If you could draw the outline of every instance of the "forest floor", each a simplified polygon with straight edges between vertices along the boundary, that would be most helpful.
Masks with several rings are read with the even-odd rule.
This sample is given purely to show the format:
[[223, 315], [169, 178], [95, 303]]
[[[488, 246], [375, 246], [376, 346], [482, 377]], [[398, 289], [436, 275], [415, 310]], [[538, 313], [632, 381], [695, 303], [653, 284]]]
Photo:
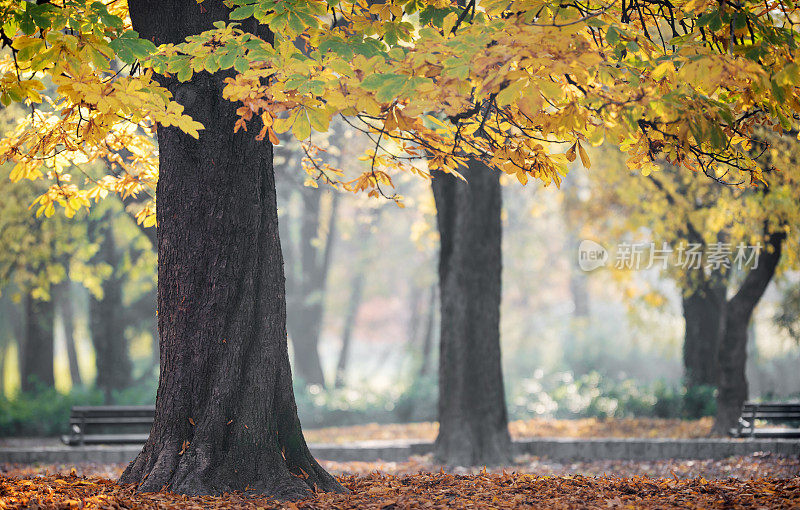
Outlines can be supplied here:
[[[219, 497], [188, 498], [168, 493], [137, 494], [132, 486], [121, 486], [114, 483], [124, 468], [124, 464], [91, 464], [27, 466], [0, 464], [0, 508], [126, 508], [130, 509], [225, 508], [263, 509], [268, 508], [304, 509], [503, 508], [800, 508], [800, 458], [768, 454], [755, 454], [718, 460], [598, 461], [560, 462], [529, 456], [518, 457], [513, 464], [486, 470], [479, 468], [447, 467], [434, 463], [431, 455], [413, 457], [403, 462], [320, 462], [351, 491], [348, 495], [320, 494], [302, 502], [284, 503], [232, 494]], [[709, 437], [711, 420], [690, 421], [649, 419], [583, 420], [534, 420], [513, 422], [510, 428], [514, 439], [534, 437], [651, 437], [696, 438]], [[315, 443], [346, 443], [354, 441], [404, 439], [433, 441], [438, 428], [435, 423], [410, 424], [366, 425], [309, 430], [305, 431], [308, 441]]]
[[[560, 462], [528, 456], [517, 457], [512, 465], [486, 469], [490, 473], [514, 472], [545, 476], [612, 476], [687, 479], [697, 478], [714, 479], [735, 478], [739, 479], [780, 478], [786, 479], [800, 476], [800, 458], [768, 454], [747, 455], [718, 460], [680, 460], [634, 461], [606, 460]], [[422, 472], [446, 472], [459, 475], [479, 475], [484, 468], [447, 467], [433, 462], [431, 455], [413, 456], [405, 462], [340, 462], [320, 460], [321, 464], [331, 473], [337, 475], [366, 475], [376, 472], [395, 475], [407, 475]], [[39, 477], [51, 474], [75, 472], [79, 476], [93, 476], [115, 479], [121, 475], [126, 464], [100, 464], [80, 463], [72, 465], [16, 465], [0, 463], [0, 475], [19, 477]]]
[[[707, 417], [697, 420], [666, 419], [654, 418], [631, 418], [609, 419], [590, 418], [557, 420], [542, 418], [513, 421], [508, 425], [513, 439], [519, 439], [541, 437], [608, 438], [678, 438], [685, 439], [710, 437], [714, 418]], [[304, 434], [308, 443], [330, 443], [341, 444], [357, 441], [403, 439], [414, 439], [429, 442], [435, 441], [438, 430], [438, 422], [424, 422], [422, 423], [390, 424], [372, 424], [314, 429], [305, 429]]]
[[133, 486], [121, 486], [111, 482], [123, 470], [123, 465], [92, 465], [24, 467], [0, 466], [0, 508], [127, 508], [131, 509], [218, 508], [354, 509], [359, 508], [389, 509], [412, 508], [606, 508], [625, 507], [648, 508], [800, 508], [800, 459], [770, 455], [731, 457], [722, 461], [590, 462], [558, 464], [532, 458], [520, 458], [517, 463], [504, 469], [482, 471], [460, 468], [444, 471], [427, 457], [413, 458], [404, 463], [323, 463], [351, 492], [345, 495], [319, 493], [303, 502], [283, 503], [261, 499], [248, 499], [239, 494], [189, 498], [168, 493], [136, 494]]

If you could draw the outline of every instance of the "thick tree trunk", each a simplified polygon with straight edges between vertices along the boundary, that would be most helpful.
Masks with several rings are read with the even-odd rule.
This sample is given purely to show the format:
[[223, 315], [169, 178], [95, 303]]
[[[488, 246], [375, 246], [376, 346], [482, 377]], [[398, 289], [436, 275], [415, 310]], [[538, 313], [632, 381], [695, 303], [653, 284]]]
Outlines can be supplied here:
[[687, 388], [695, 388], [701, 386], [716, 386], [718, 375], [718, 353], [725, 322], [727, 300], [724, 280], [720, 274], [712, 274], [709, 278], [705, 279], [687, 294], [682, 297], [683, 314], [685, 321], [685, 328], [683, 350], [684, 380]]
[[499, 334], [501, 290], [501, 191], [498, 173], [477, 161], [471, 161], [463, 173], [467, 180], [467, 184], [450, 175], [437, 172], [432, 182], [441, 242], [439, 266], [441, 301], [441, 332], [439, 370], [439, 433], [435, 446], [435, 455], [438, 460], [450, 465], [502, 464], [511, 459], [511, 447], [501, 365]]
[[103, 295], [101, 299], [90, 296], [90, 331], [95, 352], [95, 361], [97, 372], [95, 384], [104, 394], [106, 403], [113, 402], [113, 392], [122, 390], [130, 386], [132, 378], [132, 365], [125, 336], [125, 314], [122, 302], [122, 280], [117, 272], [121, 262], [110, 224], [113, 220], [111, 214], [106, 214], [101, 221], [97, 222], [95, 236], [100, 245], [96, 258], [100, 262], [104, 262], [112, 266], [112, 273], [102, 284]]
[[335, 377], [335, 388], [340, 388], [344, 386], [345, 379], [350, 348], [351, 344], [352, 334], [356, 324], [359, 309], [361, 304], [363, 291], [365, 273], [359, 268], [357, 273], [353, 279], [350, 299], [344, 321], [344, 326], [342, 334], [342, 344], [339, 355]]
[[[233, 133], [236, 105], [222, 99], [223, 74], [198, 74], [188, 83], [180, 84], [161, 78], [186, 108], [186, 112], [205, 126], [198, 141], [172, 127], [158, 127], [160, 175], [157, 190], [158, 240], [158, 311], [161, 363], [154, 424], [144, 449], [122, 474], [121, 481], [139, 484], [139, 491], [169, 490], [189, 494], [218, 494], [229, 490], [287, 498], [308, 498], [312, 489], [344, 490], [311, 456], [302, 434], [293, 393], [287, 346], [283, 262], [280, 247], [271, 145], [246, 132]], [[135, 30], [158, 44], [177, 41], [211, 27], [214, 21], [227, 19], [228, 12], [218, 0], [198, 5], [194, 0], [130, 0], [129, 5]]]
[[21, 392], [26, 393], [32, 392], [39, 388], [54, 388], [54, 349], [53, 326], [54, 320], [53, 301], [40, 301], [27, 294], [24, 299], [25, 313], [26, 317], [25, 338], [22, 343], [21, 370]]
[[82, 379], [79, 368], [77, 352], [74, 335], [74, 316], [73, 299], [71, 291], [72, 282], [67, 280], [59, 285], [55, 293], [57, 297], [58, 313], [60, 317], [64, 334], [69, 370], [72, 386], [82, 386]]
[[753, 310], [763, 295], [777, 268], [786, 236], [784, 232], [771, 234], [766, 249], [761, 252], [757, 267], [749, 271], [737, 293], [728, 301], [724, 331], [718, 355], [719, 363], [717, 410], [713, 430], [715, 434], [726, 434], [737, 423], [743, 404], [748, 398], [748, 384], [746, 376], [748, 326], [752, 317]]

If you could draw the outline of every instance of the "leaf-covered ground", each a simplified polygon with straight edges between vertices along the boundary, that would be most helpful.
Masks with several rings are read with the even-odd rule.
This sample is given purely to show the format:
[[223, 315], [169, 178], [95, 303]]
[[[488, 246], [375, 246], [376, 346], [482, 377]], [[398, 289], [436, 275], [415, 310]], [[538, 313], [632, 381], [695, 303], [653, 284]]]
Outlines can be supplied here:
[[[314, 499], [296, 504], [300, 508], [338, 509], [361, 508], [538, 508], [605, 508], [631, 505], [644, 508], [732, 508], [737, 507], [800, 508], [800, 458], [763, 454], [718, 460], [654, 461], [648, 462], [620, 461], [575, 462], [563, 464], [531, 457], [519, 457], [514, 465], [490, 470], [455, 468], [445, 471], [427, 457], [414, 457], [403, 463], [357, 462], [344, 463], [321, 461], [353, 492], [345, 496], [319, 494]], [[129, 487], [119, 487], [109, 480], [117, 478], [125, 466], [117, 464], [79, 464], [74, 466], [57, 465], [29, 466], [0, 465], [0, 508], [177, 508], [273, 508], [277, 503], [261, 500], [245, 500], [239, 494], [216, 498], [185, 498], [169, 494], [136, 495]]]
[[411, 475], [372, 474], [339, 476], [340, 481], [352, 492], [345, 495], [319, 493], [309, 500], [293, 503], [283, 503], [262, 499], [248, 499], [239, 494], [230, 494], [219, 497], [185, 497], [167, 493], [136, 494], [132, 485], [120, 486], [107, 479], [69, 475], [43, 475], [21, 478], [0, 474], [0, 508], [29, 509], [111, 508], [115, 509], [226, 508], [258, 509], [269, 508], [347, 509], [460, 508], [606, 508], [624, 507], [657, 508], [797, 508], [800, 504], [800, 478], [740, 480], [732, 478], [720, 480], [633, 477], [629, 478], [570, 476], [556, 477], [511, 473], [483, 473], [466, 475], [425, 472]]
[[[790, 478], [800, 476], [800, 458], [768, 454], [747, 455], [718, 460], [615, 461], [609, 460], [564, 463], [528, 456], [518, 457], [514, 464], [499, 468], [489, 468], [489, 472], [499, 473], [510, 471], [546, 476], [637, 476], [687, 479], [692, 478], [722, 479], [731, 477], [741, 479], [776, 478]], [[455, 474], [478, 474], [483, 468], [447, 467], [434, 463], [430, 455], [412, 457], [404, 462], [339, 462], [320, 460], [321, 464], [334, 475], [366, 475], [378, 471], [388, 474], [399, 475], [415, 474], [421, 471], [436, 472], [443, 470]], [[125, 464], [102, 464], [82, 463], [71, 465], [13, 465], [0, 463], [0, 474], [18, 477], [42, 476], [47, 474], [76, 472], [79, 476], [98, 476], [104, 478], [117, 479], [121, 474]]]
[[[536, 419], [514, 421], [510, 423], [510, 432], [513, 438], [518, 439], [536, 437], [565, 437], [588, 438], [618, 437], [661, 438], [704, 438], [710, 435], [713, 419], [707, 418], [692, 420], [644, 418], [602, 419], [594, 418], [559, 420], [540, 418]], [[307, 441], [311, 443], [347, 443], [355, 441], [401, 439], [414, 439], [434, 442], [438, 431], [438, 424], [432, 421], [424, 423], [392, 424], [374, 424], [304, 430]]]

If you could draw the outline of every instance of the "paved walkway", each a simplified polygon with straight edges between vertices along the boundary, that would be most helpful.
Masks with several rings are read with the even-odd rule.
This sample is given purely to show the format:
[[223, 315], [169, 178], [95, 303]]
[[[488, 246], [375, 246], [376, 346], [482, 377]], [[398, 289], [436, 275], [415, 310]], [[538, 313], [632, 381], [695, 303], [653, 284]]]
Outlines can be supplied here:
[[[719, 459], [737, 455], [747, 455], [759, 452], [769, 452], [781, 455], [800, 456], [800, 440], [762, 439], [617, 439], [536, 438], [514, 442], [517, 455], [528, 455], [555, 460], [649, 460], [672, 459]], [[61, 445], [51, 439], [23, 439], [18, 441], [5, 439], [0, 446], [0, 463], [35, 464], [65, 464], [81, 462], [98, 463], [126, 463], [133, 459], [141, 449], [141, 445], [107, 445], [72, 447]], [[310, 450], [319, 459], [342, 462], [361, 461], [381, 461], [396, 462], [403, 461], [414, 455], [424, 455], [432, 451], [432, 443], [409, 440], [393, 440], [389, 441], [368, 441], [345, 444], [310, 444]]]

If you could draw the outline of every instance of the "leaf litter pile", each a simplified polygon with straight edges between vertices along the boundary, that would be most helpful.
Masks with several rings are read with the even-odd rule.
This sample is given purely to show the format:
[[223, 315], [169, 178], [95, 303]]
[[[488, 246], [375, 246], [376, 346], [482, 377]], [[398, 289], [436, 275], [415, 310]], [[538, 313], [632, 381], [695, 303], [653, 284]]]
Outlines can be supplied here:
[[247, 498], [240, 494], [228, 494], [218, 497], [188, 497], [167, 493], [138, 494], [128, 485], [118, 485], [108, 478], [117, 478], [124, 465], [92, 465], [20, 467], [0, 465], [0, 508], [69, 509], [73, 508], [156, 509], [164, 510], [174, 508], [315, 509], [488, 508], [611, 508], [620, 507], [655, 508], [800, 508], [800, 459], [770, 455], [756, 455], [715, 461], [679, 461], [635, 462], [605, 461], [559, 464], [532, 458], [519, 458], [514, 466], [493, 470], [455, 468], [447, 472], [432, 464], [429, 457], [415, 457], [404, 463], [323, 463], [351, 492], [345, 495], [318, 493], [312, 499], [291, 503]]

